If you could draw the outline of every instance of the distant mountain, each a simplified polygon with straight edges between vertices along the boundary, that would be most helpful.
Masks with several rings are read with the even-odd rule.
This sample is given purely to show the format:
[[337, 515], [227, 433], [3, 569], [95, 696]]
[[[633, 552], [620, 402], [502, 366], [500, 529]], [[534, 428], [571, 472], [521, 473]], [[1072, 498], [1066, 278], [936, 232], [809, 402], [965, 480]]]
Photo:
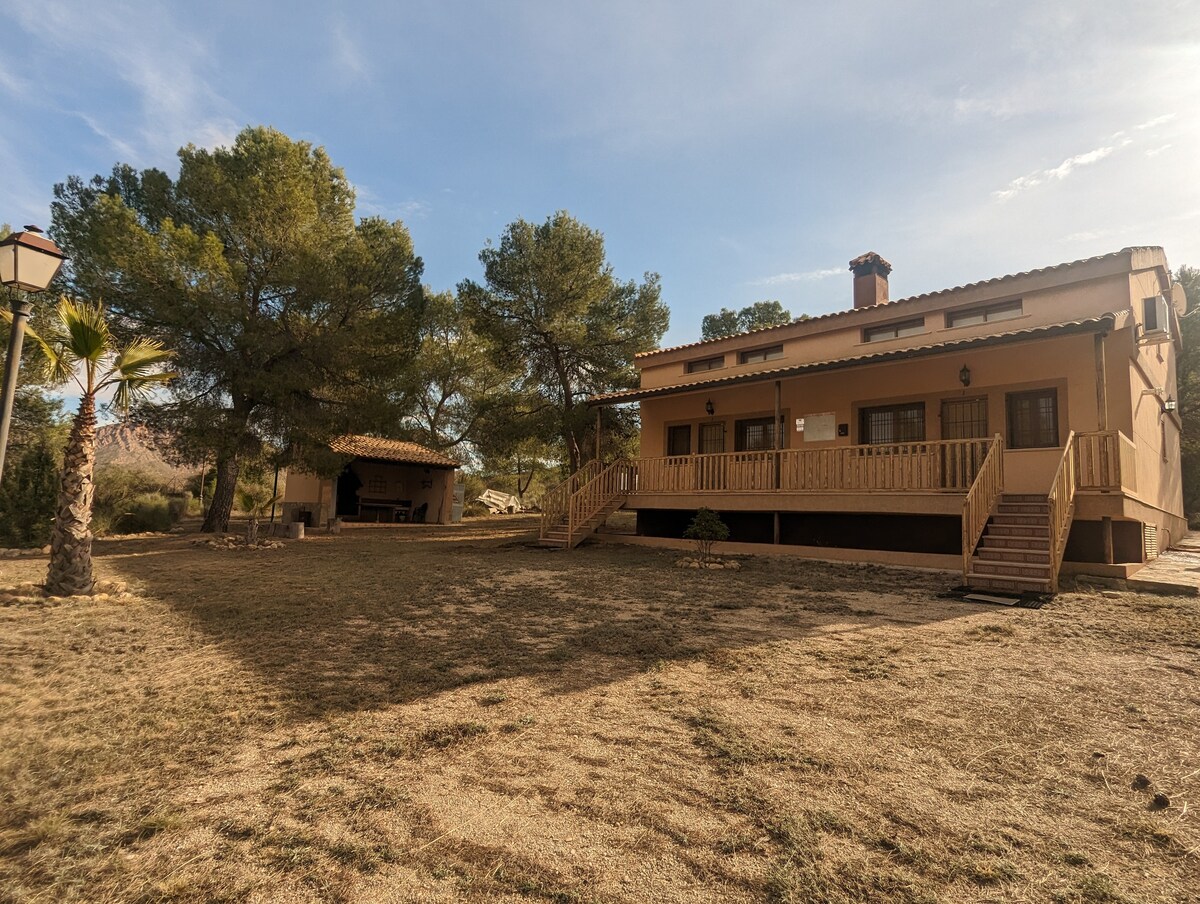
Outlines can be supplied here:
[[200, 468], [192, 466], [176, 466], [168, 462], [161, 451], [163, 445], [149, 429], [139, 425], [111, 424], [98, 427], [96, 435], [96, 466], [116, 466], [144, 473], [167, 484], [178, 484], [199, 472]]

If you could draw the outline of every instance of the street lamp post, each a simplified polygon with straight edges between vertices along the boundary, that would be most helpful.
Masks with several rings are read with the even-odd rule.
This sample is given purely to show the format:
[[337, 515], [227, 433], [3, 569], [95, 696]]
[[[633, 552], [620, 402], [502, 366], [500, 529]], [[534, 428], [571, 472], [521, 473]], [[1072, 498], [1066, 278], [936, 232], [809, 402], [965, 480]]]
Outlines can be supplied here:
[[2, 390], [0, 390], [0, 478], [2, 478], [26, 322], [32, 310], [32, 304], [21, 296], [21, 292], [34, 293], [44, 291], [57, 273], [65, 257], [55, 243], [44, 236], [40, 227], [26, 225], [22, 232], [15, 233], [0, 241], [0, 283], [9, 288], [12, 314], [10, 337]]

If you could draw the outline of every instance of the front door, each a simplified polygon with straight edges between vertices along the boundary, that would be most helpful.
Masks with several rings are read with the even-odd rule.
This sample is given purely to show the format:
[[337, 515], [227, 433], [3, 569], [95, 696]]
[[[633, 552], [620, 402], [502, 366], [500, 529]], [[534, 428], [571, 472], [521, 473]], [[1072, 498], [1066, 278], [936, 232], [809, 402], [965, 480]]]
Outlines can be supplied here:
[[[988, 437], [987, 397], [946, 399], [941, 402], [941, 439], [946, 440], [984, 439]], [[943, 486], [948, 489], [969, 489], [986, 453], [981, 444], [947, 446], [942, 449], [942, 468]]]

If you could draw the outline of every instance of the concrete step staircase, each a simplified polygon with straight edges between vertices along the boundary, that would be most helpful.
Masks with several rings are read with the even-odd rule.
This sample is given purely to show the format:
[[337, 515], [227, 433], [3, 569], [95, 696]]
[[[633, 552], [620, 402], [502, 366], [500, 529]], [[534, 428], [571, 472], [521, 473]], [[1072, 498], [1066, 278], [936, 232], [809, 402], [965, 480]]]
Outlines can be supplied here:
[[1002, 494], [998, 502], [995, 513], [989, 522], [972, 557], [967, 583], [972, 589], [983, 591], [1051, 593], [1052, 580], [1049, 503], [1044, 495]]
[[605, 522], [609, 516], [622, 507], [625, 501], [622, 496], [611, 500], [585, 524], [577, 525], [574, 534], [570, 533], [565, 519], [549, 528], [545, 536], [539, 538], [538, 545], [549, 548], [572, 549], [594, 534]]

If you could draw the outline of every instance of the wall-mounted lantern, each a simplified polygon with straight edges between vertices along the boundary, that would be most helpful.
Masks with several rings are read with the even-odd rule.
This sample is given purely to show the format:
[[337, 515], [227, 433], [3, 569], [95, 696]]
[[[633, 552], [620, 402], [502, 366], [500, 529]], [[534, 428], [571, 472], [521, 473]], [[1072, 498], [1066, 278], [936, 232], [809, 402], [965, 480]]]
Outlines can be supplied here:
[[715, 411], [714, 405], [711, 399], [708, 399], [705, 404], [705, 409], [706, 413], [710, 416], [714, 415]]
[[964, 388], [969, 387], [971, 382], [971, 371], [965, 364], [959, 372], [959, 380]]

